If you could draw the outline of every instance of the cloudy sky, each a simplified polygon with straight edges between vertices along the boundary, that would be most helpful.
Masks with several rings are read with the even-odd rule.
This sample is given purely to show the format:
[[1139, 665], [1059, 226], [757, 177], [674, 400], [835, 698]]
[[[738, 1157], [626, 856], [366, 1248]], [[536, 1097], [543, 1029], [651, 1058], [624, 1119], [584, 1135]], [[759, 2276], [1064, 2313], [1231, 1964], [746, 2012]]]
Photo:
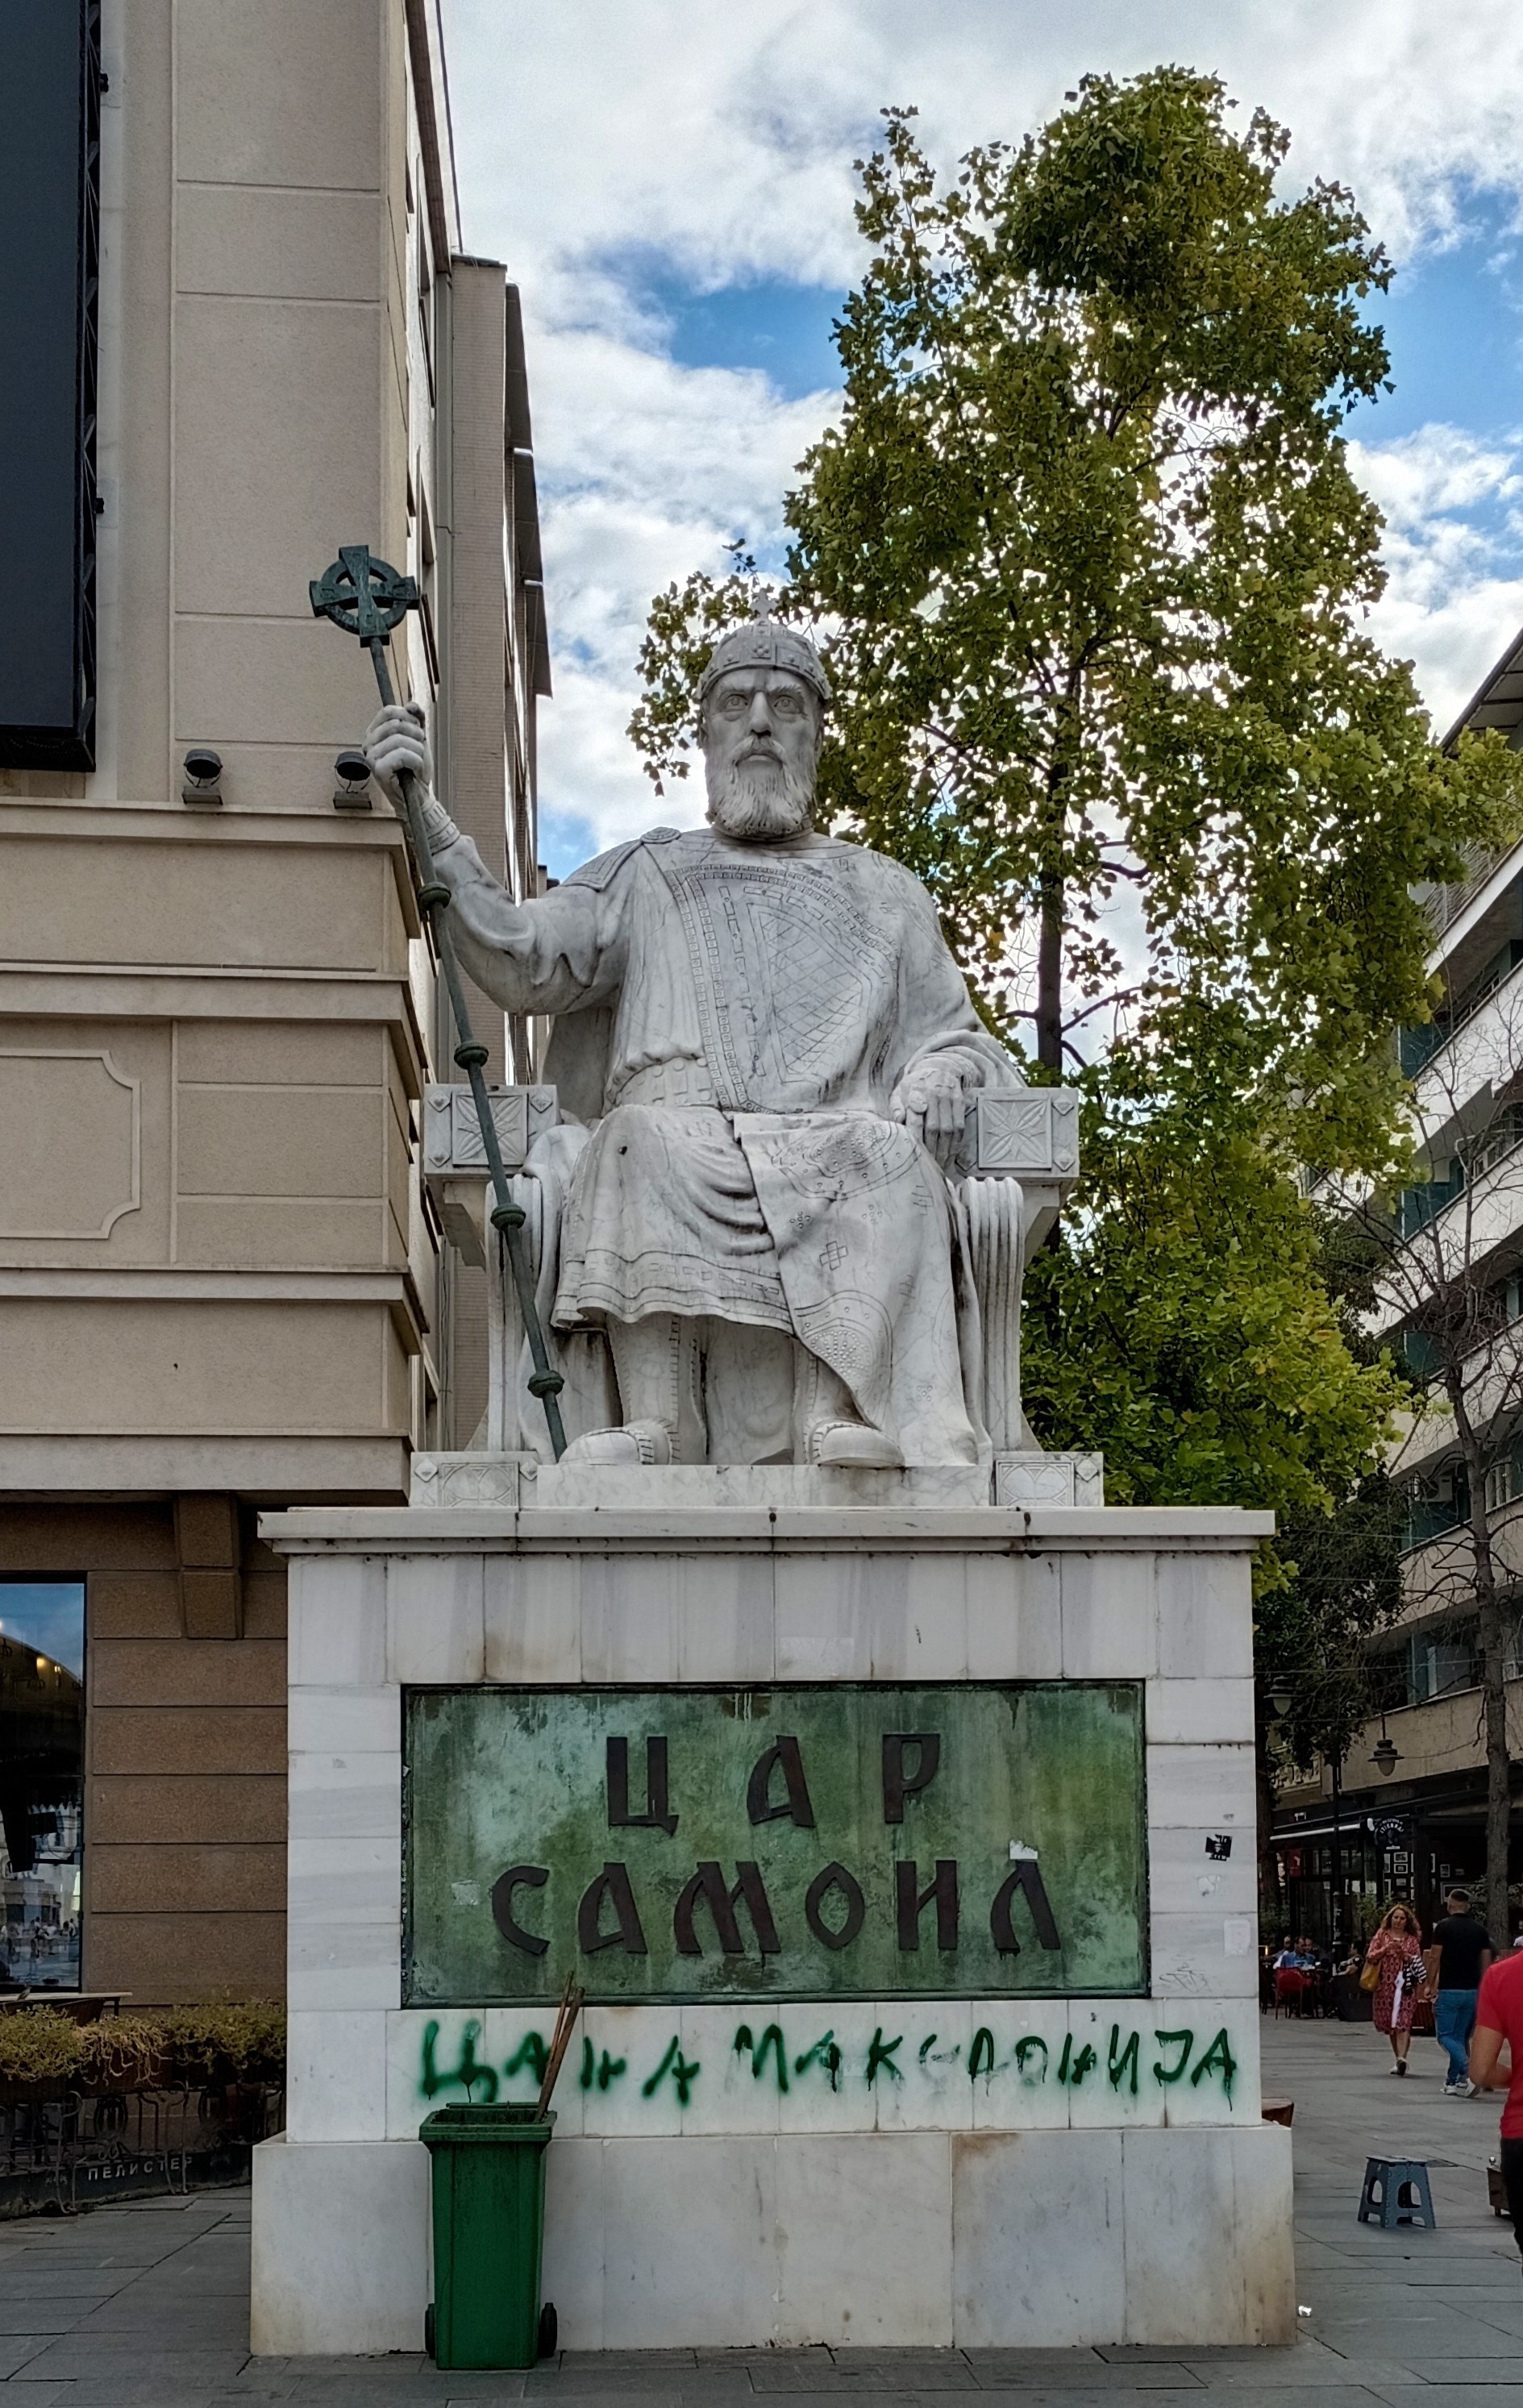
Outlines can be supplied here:
[[635, 695], [634, 662], [650, 595], [697, 566], [723, 567], [723, 544], [740, 536], [765, 559], [779, 542], [781, 500], [796, 461], [838, 404], [830, 322], [860, 267], [851, 172], [886, 104], [915, 104], [930, 153], [946, 165], [972, 142], [1018, 136], [1051, 114], [1085, 70], [1128, 74], [1166, 60], [1220, 72], [1244, 108], [1262, 104], [1294, 131], [1286, 187], [1329, 178], [1350, 185], [1401, 272], [1384, 307], [1397, 391], [1350, 422], [1358, 469], [1387, 514], [1390, 584], [1379, 616], [1383, 640], [1414, 661], [1434, 720], [1446, 725], [1523, 622], [1523, 48], [1506, 0], [443, 0], [467, 247], [505, 260], [524, 295], [556, 694], [541, 716], [541, 848], [553, 872], [674, 812], [654, 797], [623, 731]]

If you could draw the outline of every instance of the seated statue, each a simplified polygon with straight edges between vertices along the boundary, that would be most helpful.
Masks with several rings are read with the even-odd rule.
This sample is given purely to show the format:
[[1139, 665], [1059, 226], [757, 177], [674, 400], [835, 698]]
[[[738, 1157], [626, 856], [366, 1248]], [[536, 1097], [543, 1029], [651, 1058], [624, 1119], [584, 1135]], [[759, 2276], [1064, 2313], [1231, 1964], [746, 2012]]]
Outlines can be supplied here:
[[[605, 1337], [617, 1389], [616, 1423], [575, 1436], [568, 1458], [618, 1463], [785, 1462], [856, 1467], [972, 1465], [988, 1460], [967, 1210], [955, 1174], [970, 1098], [1023, 1087], [1016, 1063], [980, 1024], [925, 887], [892, 859], [814, 828], [815, 772], [830, 691], [818, 652], [800, 634], [763, 615], [723, 638], [704, 672], [697, 695], [709, 807], [704, 829], [659, 829], [602, 854], [539, 898], [515, 903], [430, 793], [425, 814], [462, 966], [505, 1011], [554, 1017], [544, 1070], [575, 1133], [558, 1226], [551, 1323], [563, 1346], [590, 1330]], [[395, 804], [404, 767], [429, 785], [430, 758], [419, 714], [403, 704], [381, 710], [366, 738], [373, 774]]]

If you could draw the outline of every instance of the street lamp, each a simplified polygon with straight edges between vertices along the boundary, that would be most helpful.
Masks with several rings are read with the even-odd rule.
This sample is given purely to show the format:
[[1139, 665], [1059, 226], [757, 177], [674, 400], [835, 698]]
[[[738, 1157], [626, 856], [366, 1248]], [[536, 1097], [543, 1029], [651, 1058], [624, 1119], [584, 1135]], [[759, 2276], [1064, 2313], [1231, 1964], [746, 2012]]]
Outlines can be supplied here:
[[1385, 1731], [1373, 1750], [1370, 1760], [1376, 1766], [1383, 1776], [1389, 1776], [1400, 1759], [1400, 1753], [1394, 1741]]
[[1282, 1684], [1276, 1686], [1271, 1691], [1270, 1699], [1271, 1708], [1276, 1718], [1282, 1719], [1288, 1713], [1292, 1700], [1291, 1694], [1287, 1686]]

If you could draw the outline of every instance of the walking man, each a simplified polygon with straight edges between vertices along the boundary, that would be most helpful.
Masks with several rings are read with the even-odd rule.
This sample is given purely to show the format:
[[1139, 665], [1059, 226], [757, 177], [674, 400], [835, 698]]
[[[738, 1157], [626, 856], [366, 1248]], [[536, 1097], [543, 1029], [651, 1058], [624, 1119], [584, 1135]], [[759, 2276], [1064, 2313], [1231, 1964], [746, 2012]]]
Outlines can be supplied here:
[[1507, 2092], [1501, 2121], [1501, 2163], [1515, 2238], [1523, 2252], [1523, 1950], [1516, 1950], [1487, 1970], [1481, 1985], [1467, 2072], [1474, 2088], [1503, 2089]]
[[1471, 1912], [1470, 1893], [1457, 1888], [1445, 1894], [1446, 1914], [1434, 1927], [1432, 1945], [1424, 1953], [1429, 1985], [1435, 1991], [1435, 2036], [1445, 2052], [1448, 2065], [1444, 2087], [1444, 2097], [1471, 2097], [1474, 2089], [1467, 2066], [1471, 2037], [1476, 2022], [1478, 1993], [1485, 1974], [1493, 1956], [1485, 1928]]

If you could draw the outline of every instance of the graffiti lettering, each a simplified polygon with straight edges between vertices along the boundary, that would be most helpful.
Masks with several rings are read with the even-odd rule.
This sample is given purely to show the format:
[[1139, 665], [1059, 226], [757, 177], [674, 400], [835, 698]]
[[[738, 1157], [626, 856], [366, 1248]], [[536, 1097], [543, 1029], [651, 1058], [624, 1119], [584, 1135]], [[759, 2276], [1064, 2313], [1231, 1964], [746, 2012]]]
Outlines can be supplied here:
[[843, 2055], [834, 2038], [833, 2030], [827, 2030], [818, 2041], [795, 2059], [794, 2071], [796, 2076], [801, 2076], [812, 2066], [820, 2066], [827, 2074], [832, 2091], [839, 2091]]
[[759, 2080], [769, 2051], [774, 2057], [777, 2086], [781, 2095], [788, 2093], [788, 2082], [785, 2045], [781, 2027], [774, 2023], [765, 2028], [758, 2042], [754, 2042], [750, 2027], [742, 2024], [738, 2030], [734, 2045], [736, 2055], [751, 2050], [753, 2077]]
[[1108, 2059], [1108, 2075], [1112, 2087], [1119, 2089], [1129, 2071], [1130, 2096], [1138, 2096], [1138, 2079], [1140, 2035], [1134, 2030], [1118, 2056], [1119, 2025], [1112, 2024]]
[[1158, 2030], [1153, 2035], [1160, 2049], [1179, 2045], [1180, 2054], [1177, 2063], [1167, 2069], [1160, 2063], [1155, 2062], [1152, 2069], [1154, 2079], [1166, 2086], [1176, 2083], [1185, 2073], [1194, 2042], [1193, 2030]]
[[539, 2031], [531, 2031], [525, 2035], [519, 2047], [507, 2060], [504, 2067], [505, 2077], [510, 2080], [527, 2066], [536, 2083], [541, 2083], [548, 2061], [548, 2051]]
[[1237, 2068], [1229, 2047], [1227, 2030], [1224, 2027], [1215, 2036], [1190, 2075], [1191, 2087], [1200, 2086], [1203, 2076], [1213, 2071], [1219, 2071], [1227, 2098], [1230, 2100], [1232, 2084]]
[[[748, 2022], [736, 2026], [731, 2055], [749, 2059], [754, 2080], [769, 2074], [780, 2095], [818, 2073], [837, 2094], [850, 2079], [871, 2089], [915, 2081], [941, 2082], [936, 2067], [955, 2064], [963, 2055], [960, 2042], [941, 2046], [937, 2028], [916, 2040], [902, 2032], [887, 2039], [881, 2025], [856, 2043], [849, 2060], [832, 2028], [794, 2055], [780, 2020], [756, 2030]], [[1103, 2064], [1109, 2087], [1119, 2097], [1139, 2098], [1142, 2086], [1142, 2029], [1112, 2022], [1103, 2060], [1095, 2043], [1066, 2034], [1055, 2067], [1046, 2037], [1023, 2033], [1003, 2058], [990, 2026], [975, 2028], [965, 2057], [968, 2077], [990, 2087], [1008, 2075], [1027, 2089], [1040, 2088], [1051, 2075], [1056, 2086], [1077, 2089]], [[481, 2057], [481, 2021], [471, 2017], [460, 2025], [453, 2066], [439, 2063], [440, 2023], [432, 2017], [422, 2028], [418, 2089], [426, 2100], [454, 2089], [475, 2102], [495, 2103], [503, 2083], [540, 2082], [547, 2058], [546, 2037], [538, 2028], [524, 2032], [497, 2068]], [[1152, 2032], [1158, 2054], [1147, 2070], [1153, 2083], [1165, 2091], [1186, 2078], [1193, 2089], [1217, 2083], [1230, 2106], [1238, 2064], [1225, 2026], [1200, 2046], [1193, 2028]], [[676, 2036], [639, 2082], [639, 2097], [650, 2101], [670, 2077], [682, 2106], [687, 2106], [700, 2077], [701, 2062], [687, 2059]], [[628, 2057], [615, 2057], [583, 2034], [579, 2086], [582, 2093], [605, 2093], [630, 2071]]]
[[474, 2099], [476, 2086], [481, 2086], [482, 2104], [496, 2102], [499, 2081], [495, 2070], [477, 2061], [474, 2047], [482, 2031], [479, 2020], [467, 2021], [462, 2035], [460, 2063], [453, 2072], [442, 2072], [438, 2067], [436, 2055], [439, 2030], [438, 2023], [430, 2019], [424, 2032], [421, 2087], [425, 2098], [433, 2098], [441, 2090], [454, 2086], [465, 2088], [467, 2100]]
[[654, 2097], [661, 2083], [669, 2071], [676, 2086], [679, 2103], [684, 2106], [688, 2103], [692, 2086], [701, 2070], [700, 2063], [688, 2061], [683, 2057], [678, 2038], [674, 2036], [655, 2071], [641, 2086], [641, 2096], [647, 2099]]
[[902, 2082], [904, 2078], [903, 2071], [895, 2061], [895, 2054], [902, 2043], [902, 2035], [898, 2036], [891, 2042], [884, 2042], [882, 2028], [877, 2027], [869, 2049], [866, 2076], [869, 2086], [872, 2086], [880, 2071], [884, 2071], [893, 2080]]
[[[596, 2078], [596, 2088], [605, 2093], [612, 2081], [623, 2075], [627, 2069], [627, 2061], [625, 2057], [613, 2058], [605, 2047], [595, 2065], [595, 2054], [592, 2041], [584, 2036], [583, 2042], [580, 2086], [584, 2091], [591, 2091]], [[539, 2035], [530, 2035], [537, 2040]]]

